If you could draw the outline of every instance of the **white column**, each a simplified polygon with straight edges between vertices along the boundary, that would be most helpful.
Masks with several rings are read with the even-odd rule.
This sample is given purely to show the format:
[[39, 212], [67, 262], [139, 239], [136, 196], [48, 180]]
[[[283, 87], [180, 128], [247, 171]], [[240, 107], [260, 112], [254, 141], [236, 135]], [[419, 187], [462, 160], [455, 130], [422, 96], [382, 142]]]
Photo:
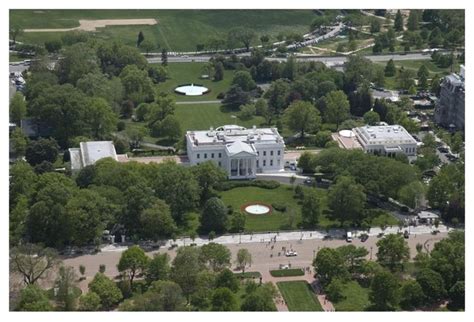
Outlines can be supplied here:
[[240, 159], [237, 159], [237, 176], [240, 176]]

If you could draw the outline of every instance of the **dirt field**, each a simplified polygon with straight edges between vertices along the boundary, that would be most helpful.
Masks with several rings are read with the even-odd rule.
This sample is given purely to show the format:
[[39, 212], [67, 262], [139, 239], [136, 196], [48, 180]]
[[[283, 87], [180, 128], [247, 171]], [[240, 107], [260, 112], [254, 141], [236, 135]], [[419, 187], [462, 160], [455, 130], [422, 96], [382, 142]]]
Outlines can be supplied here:
[[102, 20], [79, 20], [80, 25], [79, 27], [71, 28], [46, 29], [25, 29], [24, 32], [61, 32], [77, 30], [86, 31], [96, 31], [96, 28], [103, 28], [107, 26], [112, 26], [135, 25], [155, 25], [159, 22], [155, 19], [106, 19]]

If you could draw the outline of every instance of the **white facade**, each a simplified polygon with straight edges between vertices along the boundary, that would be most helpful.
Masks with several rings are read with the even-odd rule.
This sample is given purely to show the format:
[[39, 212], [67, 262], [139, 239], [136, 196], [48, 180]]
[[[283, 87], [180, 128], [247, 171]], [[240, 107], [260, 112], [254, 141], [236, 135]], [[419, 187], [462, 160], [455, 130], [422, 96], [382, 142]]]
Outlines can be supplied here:
[[235, 125], [227, 125], [205, 131], [186, 131], [187, 152], [190, 165], [194, 165], [211, 160], [224, 169], [225, 169], [230, 179], [248, 179], [256, 177], [256, 173], [275, 172], [284, 169], [284, 161], [283, 161], [285, 145], [283, 139], [276, 128], [262, 128], [258, 129], [254, 126], [251, 130], [243, 127]]
[[80, 148], [71, 148], [69, 149], [71, 165], [71, 171], [76, 172], [82, 169], [83, 167], [94, 164], [96, 162], [101, 159], [109, 157], [117, 161], [118, 160], [115, 148], [112, 141], [92, 141], [88, 142], [80, 142]]
[[399, 125], [368, 126], [367, 125], [362, 127], [354, 128], [353, 131], [359, 143], [366, 152], [381, 155], [390, 156], [388, 157], [394, 156], [398, 153], [402, 153], [408, 156], [416, 156], [417, 148], [417, 141], [407, 132], [405, 128]]

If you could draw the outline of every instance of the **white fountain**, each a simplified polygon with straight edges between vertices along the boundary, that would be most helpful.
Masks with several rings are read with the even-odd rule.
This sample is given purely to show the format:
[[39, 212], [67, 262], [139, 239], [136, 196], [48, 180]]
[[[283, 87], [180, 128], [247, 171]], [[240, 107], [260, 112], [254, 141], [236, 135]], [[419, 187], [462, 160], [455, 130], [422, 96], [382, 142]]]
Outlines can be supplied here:
[[177, 93], [182, 94], [186, 96], [199, 96], [203, 95], [208, 92], [208, 88], [205, 87], [200, 85], [191, 84], [187, 84], [187, 85], [178, 86], [175, 90]]

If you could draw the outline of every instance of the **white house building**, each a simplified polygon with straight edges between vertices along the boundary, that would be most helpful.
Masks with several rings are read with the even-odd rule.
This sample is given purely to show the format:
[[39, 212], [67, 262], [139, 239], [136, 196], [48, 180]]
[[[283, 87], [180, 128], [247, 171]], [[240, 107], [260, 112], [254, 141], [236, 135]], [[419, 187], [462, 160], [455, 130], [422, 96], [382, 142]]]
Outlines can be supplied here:
[[284, 150], [285, 146], [284, 141], [276, 128], [258, 128], [247, 129], [243, 127], [235, 125], [225, 125], [215, 129], [211, 128], [206, 131], [186, 131], [187, 152], [190, 165], [194, 165], [211, 160], [227, 171], [229, 179], [248, 179], [256, 177], [256, 173], [275, 172], [284, 169]]
[[407, 132], [405, 128], [399, 125], [390, 125], [372, 126], [366, 125], [366, 126], [355, 128], [353, 130], [357, 140], [365, 152], [388, 156], [394, 156], [398, 153], [402, 153], [408, 156], [416, 156], [417, 150], [417, 141]]
[[96, 162], [101, 159], [109, 157], [117, 161], [118, 160], [115, 148], [112, 141], [92, 141], [88, 142], [80, 142], [80, 148], [71, 148], [69, 149], [71, 165], [71, 171], [76, 172], [82, 169], [83, 167], [94, 164]]

